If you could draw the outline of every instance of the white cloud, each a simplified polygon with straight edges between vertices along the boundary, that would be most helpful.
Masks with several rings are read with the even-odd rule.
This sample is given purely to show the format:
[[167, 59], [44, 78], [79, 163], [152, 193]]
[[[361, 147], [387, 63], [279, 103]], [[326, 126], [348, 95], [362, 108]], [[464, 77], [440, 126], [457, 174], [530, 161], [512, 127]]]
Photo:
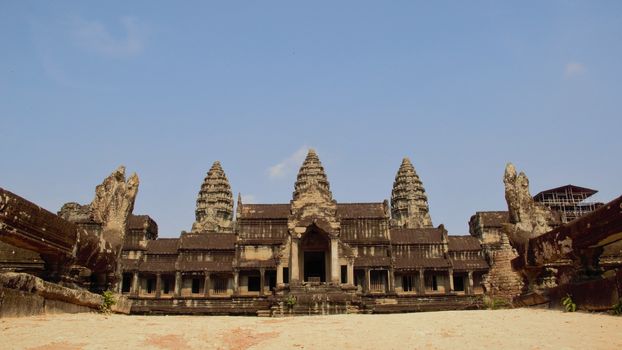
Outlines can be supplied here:
[[73, 33], [79, 45], [89, 50], [106, 56], [115, 57], [127, 57], [139, 54], [144, 50], [145, 42], [145, 32], [144, 28], [136, 18], [126, 16], [119, 19], [124, 33], [119, 37], [113, 36], [107, 28], [99, 21], [91, 21], [80, 18], [75, 19]]
[[242, 203], [245, 204], [252, 204], [257, 203], [257, 199], [255, 195], [251, 194], [242, 194], [241, 197]]
[[582, 63], [574, 62], [570, 62], [565, 65], [565, 68], [564, 73], [565, 77], [569, 78], [583, 74], [585, 71], [585, 67]]
[[281, 178], [285, 176], [298, 169], [304, 160], [309, 149], [307, 146], [303, 146], [292, 154], [277, 164], [276, 164], [268, 168], [268, 174], [270, 178]]

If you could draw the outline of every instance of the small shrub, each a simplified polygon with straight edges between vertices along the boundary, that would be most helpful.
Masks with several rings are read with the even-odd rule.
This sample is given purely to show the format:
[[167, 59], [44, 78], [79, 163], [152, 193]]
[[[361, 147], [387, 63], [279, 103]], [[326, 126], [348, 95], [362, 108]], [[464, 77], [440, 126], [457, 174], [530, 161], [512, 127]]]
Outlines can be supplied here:
[[570, 294], [567, 294], [566, 296], [561, 299], [561, 303], [566, 313], [567, 312], [575, 312], [577, 307], [576, 303], [572, 300], [572, 298]]
[[289, 308], [293, 308], [297, 301], [296, 297], [292, 295], [289, 295], [285, 301], [285, 302], [288, 307]]
[[612, 306], [612, 313], [617, 316], [618, 316], [622, 315], [622, 299], [620, 299], [617, 303]]
[[102, 299], [102, 304], [100, 306], [100, 312], [107, 314], [111, 313], [112, 309], [112, 307], [116, 302], [114, 293], [111, 291], [105, 291], [102, 293], [103, 301]]
[[504, 309], [510, 308], [513, 306], [507, 300], [499, 298], [491, 297], [484, 299], [484, 304], [486, 308], [491, 310]]

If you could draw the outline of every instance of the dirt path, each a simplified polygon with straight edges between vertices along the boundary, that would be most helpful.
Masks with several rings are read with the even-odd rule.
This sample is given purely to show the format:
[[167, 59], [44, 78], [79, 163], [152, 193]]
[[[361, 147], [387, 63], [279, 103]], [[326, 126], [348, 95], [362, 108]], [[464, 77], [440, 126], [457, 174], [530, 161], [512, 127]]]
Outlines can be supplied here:
[[158, 349], [349, 349], [518, 349], [622, 349], [622, 317], [597, 314], [573, 313], [532, 309], [511, 310], [440, 312], [382, 315], [345, 315], [289, 318], [272, 318], [209, 316], [133, 316], [85, 314], [60, 315], [24, 318], [0, 319], [0, 349], [110, 349], [133, 348]]

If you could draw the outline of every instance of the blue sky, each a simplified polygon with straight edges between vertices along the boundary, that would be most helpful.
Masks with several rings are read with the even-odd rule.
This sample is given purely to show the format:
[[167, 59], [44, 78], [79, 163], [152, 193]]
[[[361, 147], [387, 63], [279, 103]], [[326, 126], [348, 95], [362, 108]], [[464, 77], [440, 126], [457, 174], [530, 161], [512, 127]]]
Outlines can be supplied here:
[[505, 210], [502, 179], [505, 163], [510, 161], [530, 176], [532, 195], [544, 189], [570, 183], [600, 190], [597, 199], [606, 202], [622, 193], [620, 151], [622, 147], [622, 1], [565, 1], [501, 2], [495, 1], [285, 2], [84, 2], [0, 1], [0, 186], [19, 194], [54, 212], [66, 201], [91, 202], [95, 186], [120, 164], [139, 174], [141, 183], [134, 213], [150, 214], [159, 224], [161, 237], [173, 237], [192, 226], [197, 191], [212, 162], [220, 159], [235, 193], [240, 192], [251, 202], [288, 203], [304, 149], [314, 147], [325, 166], [335, 199], [341, 202], [381, 201], [390, 197], [393, 179], [403, 157], [410, 156], [427, 190], [434, 225], [444, 223], [452, 234], [467, 234], [469, 217], [477, 210]]

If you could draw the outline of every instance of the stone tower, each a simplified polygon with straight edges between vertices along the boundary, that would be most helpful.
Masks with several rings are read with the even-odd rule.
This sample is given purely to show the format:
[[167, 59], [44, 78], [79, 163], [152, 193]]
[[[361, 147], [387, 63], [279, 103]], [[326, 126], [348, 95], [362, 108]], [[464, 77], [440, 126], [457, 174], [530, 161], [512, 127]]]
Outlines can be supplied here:
[[230, 231], [232, 227], [233, 209], [233, 198], [231, 189], [227, 178], [223, 170], [219, 161], [215, 161], [206, 176], [199, 192], [196, 204], [196, 209], [195, 213], [196, 219], [192, 227], [192, 232], [225, 232]]
[[326, 231], [336, 233], [339, 229], [339, 222], [336, 218], [336, 201], [333, 200], [328, 180], [323, 167], [315, 151], [310, 149], [298, 173], [291, 203], [291, 210], [289, 222], [290, 228], [300, 225], [308, 220], [312, 220], [318, 224], [322, 222]]
[[391, 198], [391, 212], [394, 225], [398, 227], [413, 228], [429, 228], [433, 227], [429, 212], [429, 208], [424, 187], [412, 164], [408, 158], [404, 158], [395, 178]]

